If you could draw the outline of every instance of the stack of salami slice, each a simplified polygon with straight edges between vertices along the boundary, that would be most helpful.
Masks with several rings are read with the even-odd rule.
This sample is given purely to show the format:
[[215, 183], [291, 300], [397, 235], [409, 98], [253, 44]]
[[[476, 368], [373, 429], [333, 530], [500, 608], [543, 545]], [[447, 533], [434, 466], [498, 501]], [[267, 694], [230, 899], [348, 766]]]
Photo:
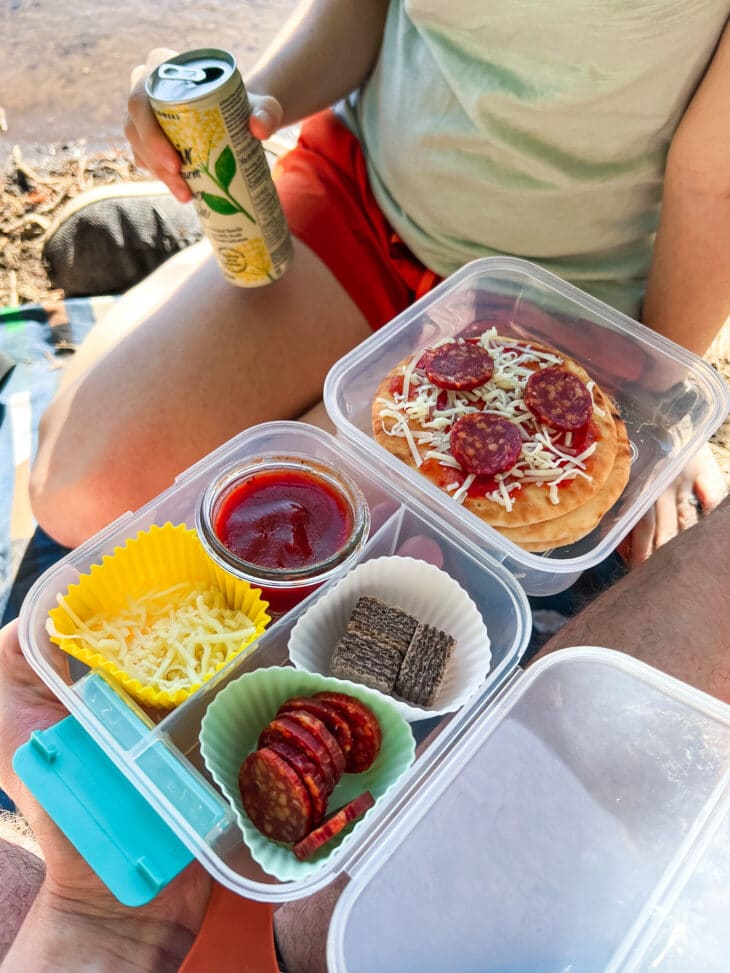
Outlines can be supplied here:
[[293, 852], [300, 859], [307, 858], [375, 803], [372, 795], [366, 791], [325, 819], [330, 797], [343, 773], [360, 773], [370, 768], [380, 751], [382, 736], [378, 720], [368, 706], [354, 697], [339, 692], [322, 692], [310, 697], [292, 697], [280, 706], [276, 716], [263, 730], [258, 741], [258, 748], [245, 759], [239, 772], [239, 785], [244, 809], [256, 828], [272, 840], [294, 843]]
[[561, 352], [538, 344], [500, 336], [492, 326], [476, 337], [448, 339], [403, 360], [382, 379], [374, 398], [372, 412], [373, 435], [379, 444], [433, 482], [512, 541], [530, 551], [543, 551], [575, 542], [592, 531], [624, 490], [630, 471], [630, 447], [626, 429], [613, 402], [578, 363]]

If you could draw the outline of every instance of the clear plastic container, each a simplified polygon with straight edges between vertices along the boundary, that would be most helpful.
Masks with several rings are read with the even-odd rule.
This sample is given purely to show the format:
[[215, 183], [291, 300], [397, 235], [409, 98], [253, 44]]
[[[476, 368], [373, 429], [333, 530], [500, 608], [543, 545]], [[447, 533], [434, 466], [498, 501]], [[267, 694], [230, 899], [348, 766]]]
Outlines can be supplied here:
[[[354, 451], [387, 468], [395, 485], [450, 520], [514, 573], [529, 595], [549, 595], [565, 589], [586, 569], [604, 560], [725, 418], [730, 408], [730, 391], [722, 379], [706, 362], [531, 263], [511, 258], [488, 258], [470, 263], [335, 364], [325, 383], [325, 405], [340, 435]], [[531, 554], [508, 540], [457, 503], [435, 485], [378, 445], [372, 436], [371, 407], [375, 391], [387, 372], [403, 359], [445, 338], [464, 333], [475, 321], [496, 326], [499, 334], [552, 346], [576, 360], [615, 401], [626, 424], [632, 450], [631, 475], [621, 497], [591, 534], [579, 541], [541, 554]]]
[[[72, 714], [58, 726], [35, 734], [16, 756], [17, 771], [112, 890], [131, 905], [150, 900], [193, 856], [222, 884], [249, 898], [278, 903], [307, 896], [345, 874], [350, 880], [336, 912], [330, 938], [330, 969], [475, 971], [636, 970], [660, 955], [674, 932], [663, 924], [669, 909], [690, 916], [700, 894], [711, 902], [728, 881], [727, 867], [708, 858], [730, 804], [730, 709], [617, 653], [596, 649], [563, 651], [523, 673], [518, 666], [529, 637], [530, 615], [525, 591], [547, 593], [564, 589], [581, 571], [603, 559], [726, 414], [729, 394], [718, 376], [700, 360], [527, 263], [497, 258], [469, 266], [334, 366], [326, 383], [326, 406], [338, 429], [338, 438], [297, 422], [270, 423], [247, 430], [181, 475], [171, 487], [139, 511], [125, 515], [47, 571], [30, 592], [21, 611], [20, 636], [26, 659]], [[420, 539], [442, 551], [444, 569], [470, 596], [486, 624], [492, 656], [489, 674], [458, 711], [416, 723], [416, 760], [394, 789], [380, 800], [353, 838], [306, 879], [282, 882], [265, 873], [249, 854], [233, 812], [204, 767], [199, 744], [200, 724], [212, 699], [237, 676], [255, 668], [288, 664], [288, 640], [295, 622], [349, 570], [343, 564], [316, 590], [270, 625], [251, 654], [235, 660], [171, 713], [143, 711], [113, 682], [74, 663], [68, 675], [44, 625], [57, 596], [116, 546], [155, 523], [193, 523], [204, 490], [232, 465], [292, 452], [331, 464], [355, 482], [370, 507], [370, 533], [354, 564], [405, 550], [411, 555]], [[619, 402], [636, 454], [627, 490], [594, 533], [578, 544], [538, 557], [511, 545], [375, 445], [369, 433], [370, 400], [384, 373], [409, 353], [480, 318], [499, 315], [502, 333], [544, 341], [575, 357]], [[719, 909], [704, 940], [717, 956], [722, 945]]]
[[[198, 501], [210, 483], [233, 464], [254, 462], [263, 454], [296, 452], [335, 466], [359, 486], [370, 508], [371, 536], [356, 556], [356, 562], [392, 554], [421, 536], [440, 545], [446, 572], [464, 588], [475, 603], [487, 626], [492, 655], [489, 675], [472, 695], [489, 696], [514, 671], [530, 637], [529, 605], [519, 584], [504, 567], [452, 531], [448, 524], [391, 493], [387, 477], [372, 466], [365, 466], [328, 433], [300, 423], [269, 423], [243, 433], [180, 476], [174, 486], [134, 514], [128, 514], [64, 558], [41, 577], [26, 598], [21, 616], [20, 637], [27, 660], [67, 707], [72, 716], [179, 840], [221, 883], [250, 898], [278, 902], [304, 896], [329, 883], [351, 863], [397, 813], [398, 808], [444, 754], [463, 721], [464, 712], [423, 721], [418, 732], [429, 739], [395, 793], [379, 802], [350, 845], [335, 852], [319, 872], [299, 882], [280, 882], [263, 872], [246, 848], [233, 811], [211, 781], [200, 754], [198, 735], [202, 718], [215, 695], [239, 674], [258, 667], [286, 664], [289, 635], [300, 614], [342, 576], [348, 565], [332, 573], [322, 586], [269, 626], [253, 651], [243, 659], [235, 660], [172, 712], [143, 712], [119, 687], [103, 680], [101, 674], [74, 664], [70, 682], [62, 673], [60, 649], [50, 641], [45, 629], [48, 612], [71, 583], [141, 529], [169, 521], [193, 525]], [[130, 813], [117, 816], [104, 802], [105, 778], [71, 766], [60, 790], [58, 813], [66, 829], [79, 831], [71, 836], [83, 852], [103, 858], [91, 864], [104, 870], [104, 878], [117, 894], [139, 903], [159, 888], [168, 861], [151, 859], [157, 836], [150, 824], [148, 842]], [[59, 755], [73, 747], [79, 764], [82, 743], [76, 730], [68, 747], [61, 734], [37, 735], [24, 756], [38, 759], [29, 772], [43, 775], [41, 799], [53, 816], [50, 776], [67, 774]], [[113, 832], [117, 835], [116, 848], [106, 847], [102, 857], [94, 850], [92, 837]], [[146, 862], [143, 880], [129, 874], [141, 857]], [[76, 794], [76, 806], [68, 807], [69, 790]], [[88, 756], [99, 766], [96, 752]]]
[[[329, 973], [395, 973], [414, 969], [422, 973], [553, 973], [568, 970], [584, 973], [649, 969], [693, 971], [727, 969], [726, 915], [730, 857], [711, 858], [726, 834], [730, 789], [730, 708], [617, 652], [594, 648], [567, 649], [547, 657], [515, 680], [494, 705], [475, 705], [452, 758], [437, 770], [403, 819], [359, 865], [337, 904], [328, 935]], [[677, 955], [677, 923], [692, 917], [693, 923]], [[665, 958], [674, 950], [675, 966]], [[666, 905], [677, 900], [668, 916]]]

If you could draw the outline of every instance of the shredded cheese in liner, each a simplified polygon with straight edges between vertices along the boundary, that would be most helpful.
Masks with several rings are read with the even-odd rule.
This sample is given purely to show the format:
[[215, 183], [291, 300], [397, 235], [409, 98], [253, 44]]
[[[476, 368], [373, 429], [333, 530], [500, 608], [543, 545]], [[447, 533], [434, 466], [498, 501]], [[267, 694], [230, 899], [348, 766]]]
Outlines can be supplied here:
[[100, 654], [114, 663], [129, 676], [158, 691], [172, 692], [197, 685], [230, 659], [256, 629], [252, 621], [244, 612], [228, 609], [223, 593], [214, 587], [184, 583], [162, 591], [153, 591], [136, 598], [128, 598], [126, 606], [115, 613], [97, 613], [84, 621], [73, 611], [66, 598], [59, 593], [56, 599], [74, 624], [76, 631], [71, 634], [59, 632], [49, 618], [46, 624], [47, 631], [55, 638], [77, 640], [88, 650]]
[[[495, 478], [498, 487], [485, 496], [509, 510], [514, 506], [510, 494], [521, 485], [531, 483], [547, 486], [552, 504], [560, 503], [558, 484], [581, 476], [590, 481], [585, 462], [596, 450], [597, 444], [593, 443], [575, 457], [563, 450], [572, 448], [573, 433], [563, 434], [562, 447], [557, 443], [561, 435], [535, 419], [523, 401], [524, 388], [537, 362], [542, 367], [562, 364], [563, 360], [559, 355], [532, 348], [529, 344], [517, 350], [504, 339], [499, 340], [496, 327], [480, 335], [480, 344], [488, 350], [494, 361], [494, 372], [489, 382], [479, 388], [465, 392], [441, 389], [430, 382], [424, 372], [415, 369], [424, 352], [414, 355], [406, 365], [403, 374], [403, 391], [394, 393], [392, 400], [380, 398], [382, 427], [386, 434], [404, 438], [417, 468], [427, 459], [434, 459], [446, 468], [461, 469], [450, 450], [449, 433], [454, 423], [465, 415], [478, 412], [500, 416], [516, 424], [524, 441], [522, 451], [515, 467]], [[461, 484], [451, 483], [444, 486], [458, 502], [463, 500], [475, 478], [471, 473]], [[595, 381], [587, 384], [595, 413], [602, 416], [606, 413], [596, 406], [593, 396]], [[445, 339], [432, 347], [450, 343], [454, 339]], [[414, 431], [410, 424], [422, 427]], [[416, 394], [408, 401], [412, 389]]]

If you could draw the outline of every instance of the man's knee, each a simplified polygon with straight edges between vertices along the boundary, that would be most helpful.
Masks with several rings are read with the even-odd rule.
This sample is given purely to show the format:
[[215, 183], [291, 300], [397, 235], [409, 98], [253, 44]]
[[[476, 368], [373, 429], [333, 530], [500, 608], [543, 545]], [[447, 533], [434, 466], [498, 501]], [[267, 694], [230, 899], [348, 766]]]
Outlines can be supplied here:
[[326, 949], [328, 930], [333, 910], [339, 897], [348, 882], [343, 876], [321, 891], [306, 899], [285, 903], [274, 914], [274, 928], [278, 946], [287, 969], [296, 970], [300, 973], [326, 973]]

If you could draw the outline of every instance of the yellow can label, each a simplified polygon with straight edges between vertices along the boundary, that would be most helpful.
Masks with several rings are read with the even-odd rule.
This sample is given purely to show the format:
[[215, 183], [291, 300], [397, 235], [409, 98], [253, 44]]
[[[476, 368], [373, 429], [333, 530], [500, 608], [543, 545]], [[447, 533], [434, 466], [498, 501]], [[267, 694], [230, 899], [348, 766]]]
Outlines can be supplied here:
[[261, 286], [279, 278], [286, 270], [292, 255], [291, 240], [262, 146], [247, 129], [250, 110], [241, 81], [228, 96], [213, 104], [174, 106], [152, 102], [153, 109], [161, 127], [180, 155], [183, 163], [182, 173], [194, 196], [195, 205], [205, 233], [213, 246], [226, 279], [239, 286]]

